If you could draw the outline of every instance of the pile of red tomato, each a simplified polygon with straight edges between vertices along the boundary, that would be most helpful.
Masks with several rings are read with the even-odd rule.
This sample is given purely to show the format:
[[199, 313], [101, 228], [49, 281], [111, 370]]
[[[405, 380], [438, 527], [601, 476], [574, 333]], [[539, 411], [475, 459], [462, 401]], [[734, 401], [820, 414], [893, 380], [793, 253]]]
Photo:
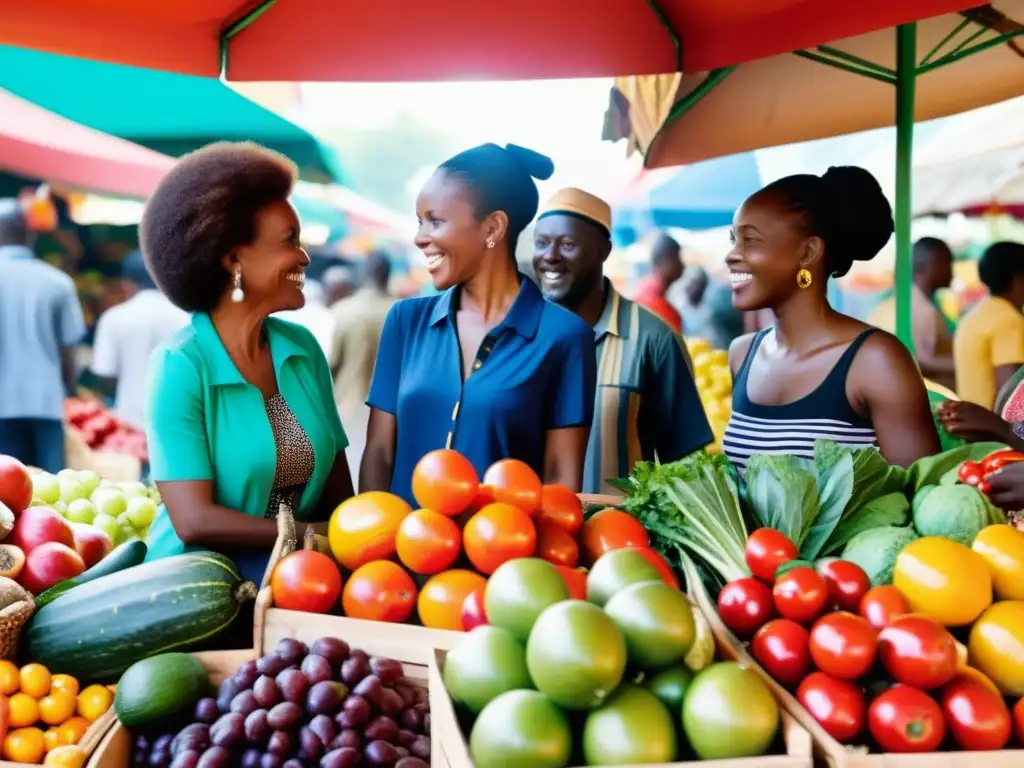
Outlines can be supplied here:
[[579, 496], [563, 485], [545, 485], [526, 463], [511, 459], [497, 461], [479, 479], [470, 461], [454, 450], [442, 449], [427, 454], [415, 468], [411, 484], [419, 510], [389, 492], [366, 492], [341, 504], [333, 513], [328, 530], [332, 558], [315, 552], [294, 553], [279, 564], [271, 583], [277, 607], [324, 613], [340, 608], [347, 617], [389, 622], [416, 621], [429, 628], [462, 631], [485, 622], [481, 598], [489, 575], [508, 560], [536, 556], [556, 565], [573, 597], [585, 600], [586, 567], [610, 549], [633, 547], [659, 568], [670, 584], [679, 585], [667, 562], [649, 546], [648, 533], [634, 517], [620, 510], [603, 509], [586, 520]]
[[748, 641], [751, 654], [776, 681], [795, 692], [796, 699], [833, 738], [845, 744], [872, 742], [884, 752], [907, 753], [933, 752], [944, 746], [965, 750], [1001, 750], [1014, 738], [1024, 743], [1024, 698], [1011, 710], [994, 682], [966, 664], [967, 650], [945, 627], [930, 618], [912, 614], [903, 595], [894, 586], [871, 586], [867, 575], [855, 564], [837, 559], [823, 559], [812, 568], [798, 562], [797, 548], [780, 532], [763, 527], [749, 537], [745, 556], [753, 576], [728, 583], [718, 597], [718, 611], [723, 622], [739, 637]]

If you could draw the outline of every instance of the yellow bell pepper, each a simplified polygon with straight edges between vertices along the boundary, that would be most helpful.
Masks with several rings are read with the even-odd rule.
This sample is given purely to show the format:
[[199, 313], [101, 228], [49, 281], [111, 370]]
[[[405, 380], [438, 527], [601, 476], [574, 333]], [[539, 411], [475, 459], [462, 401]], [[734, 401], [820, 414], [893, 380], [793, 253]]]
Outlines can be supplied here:
[[981, 556], [962, 544], [939, 537], [923, 537], [906, 545], [896, 558], [892, 583], [906, 598], [912, 612], [925, 615], [947, 626], [961, 626], [971, 624], [993, 602], [992, 579], [989, 567]]
[[1006, 696], [1024, 697], [1024, 601], [1003, 601], [993, 605], [981, 615], [971, 630], [968, 642], [970, 664], [988, 676]]
[[986, 527], [978, 534], [973, 543], [972, 549], [984, 558], [992, 573], [994, 591], [999, 600], [1024, 600], [1024, 533], [1009, 525], [1003, 524], [995, 524]]

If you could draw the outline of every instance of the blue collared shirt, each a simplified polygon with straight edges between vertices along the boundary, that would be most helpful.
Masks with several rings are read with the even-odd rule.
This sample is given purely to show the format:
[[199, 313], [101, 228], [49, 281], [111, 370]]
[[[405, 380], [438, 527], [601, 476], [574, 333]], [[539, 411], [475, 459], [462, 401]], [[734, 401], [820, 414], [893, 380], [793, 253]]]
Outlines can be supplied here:
[[411, 476], [417, 461], [431, 450], [449, 447], [467, 456], [481, 476], [493, 462], [507, 457], [523, 460], [543, 476], [545, 437], [547, 430], [591, 426], [596, 382], [596, 356], [593, 330], [574, 313], [544, 300], [535, 283], [520, 275], [521, 289], [503, 321], [486, 336], [474, 361], [471, 374], [463, 383], [462, 355], [456, 327], [457, 287], [435, 296], [406, 299], [396, 303], [387, 313], [367, 405], [396, 416], [398, 433], [391, 491], [412, 503]]
[[31, 418], [63, 420], [65, 391], [61, 368], [61, 348], [74, 346], [81, 341], [86, 331], [80, 302], [71, 277], [36, 257], [29, 248], [22, 246], [0, 246], [0, 418]]

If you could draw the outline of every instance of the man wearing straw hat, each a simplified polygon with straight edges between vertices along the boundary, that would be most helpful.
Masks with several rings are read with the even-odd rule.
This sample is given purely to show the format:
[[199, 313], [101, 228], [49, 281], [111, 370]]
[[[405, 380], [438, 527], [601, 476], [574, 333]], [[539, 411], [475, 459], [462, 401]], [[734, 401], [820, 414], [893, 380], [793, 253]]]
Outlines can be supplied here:
[[539, 286], [547, 299], [572, 310], [593, 326], [597, 345], [598, 381], [593, 424], [589, 441], [583, 483], [584, 493], [614, 493], [606, 480], [625, 477], [639, 460], [675, 461], [715, 440], [702, 407], [681, 337], [656, 315], [620, 295], [603, 275], [603, 266], [611, 251], [611, 210], [605, 201], [579, 189], [569, 188], [557, 192], [541, 210], [535, 226], [533, 264]]

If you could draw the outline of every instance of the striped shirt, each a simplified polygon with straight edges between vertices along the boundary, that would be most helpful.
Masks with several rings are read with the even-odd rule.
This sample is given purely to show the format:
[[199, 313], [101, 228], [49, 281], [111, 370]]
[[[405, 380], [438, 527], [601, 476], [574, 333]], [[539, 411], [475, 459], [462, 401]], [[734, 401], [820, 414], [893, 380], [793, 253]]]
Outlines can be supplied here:
[[638, 460], [674, 461], [714, 441], [692, 374], [690, 359], [682, 340], [663, 320], [638, 304], [623, 297], [605, 280], [606, 299], [602, 314], [594, 328], [597, 351], [598, 382], [595, 399], [594, 419], [587, 450], [583, 488], [584, 493], [618, 493], [605, 481], [627, 476]]
[[767, 328], [756, 335], [734, 380], [732, 415], [723, 439], [723, 452], [738, 469], [745, 470], [751, 456], [755, 453], [795, 456], [814, 459], [814, 442], [822, 438], [855, 448], [877, 446], [876, 435], [871, 422], [856, 412], [850, 404], [846, 392], [846, 379], [853, 360], [860, 346], [875, 329], [865, 330], [850, 344], [823, 382], [810, 394], [791, 403], [773, 406], [754, 403], [748, 398], [747, 385], [751, 363], [762, 340], [773, 329]]

